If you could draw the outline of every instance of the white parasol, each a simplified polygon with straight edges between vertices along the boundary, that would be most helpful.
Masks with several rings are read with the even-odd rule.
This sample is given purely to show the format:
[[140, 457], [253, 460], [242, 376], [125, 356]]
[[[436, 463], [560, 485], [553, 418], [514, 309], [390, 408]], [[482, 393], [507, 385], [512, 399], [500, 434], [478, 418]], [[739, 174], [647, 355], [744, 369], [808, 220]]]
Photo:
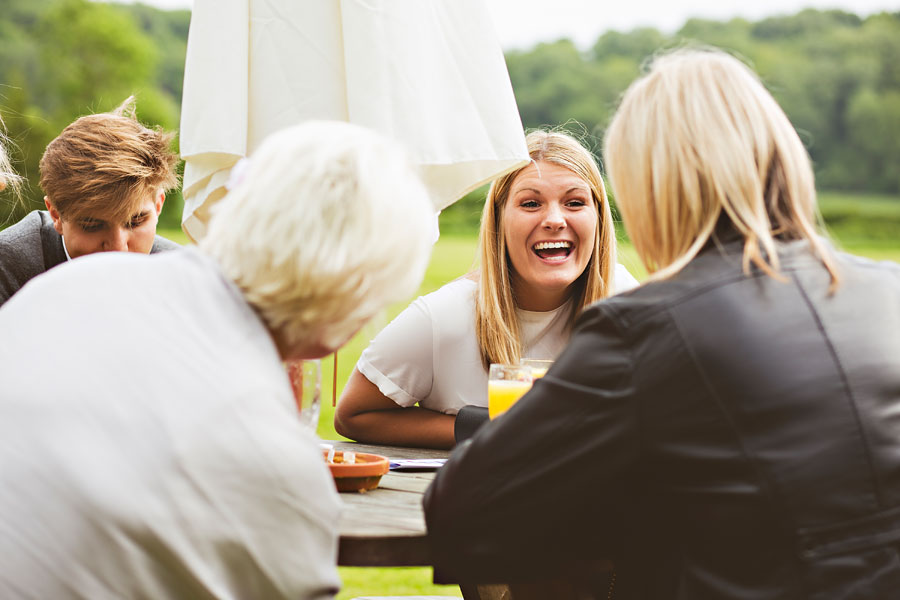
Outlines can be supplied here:
[[224, 193], [230, 170], [238, 160], [252, 152], [265, 136], [278, 129], [309, 119], [345, 120], [371, 128], [402, 142], [420, 166], [437, 212], [478, 186], [525, 163], [528, 158], [522, 127], [500, 46], [483, 0], [195, 0], [188, 41], [181, 123], [181, 152], [185, 160], [183, 228], [195, 240], [203, 236], [210, 208]]

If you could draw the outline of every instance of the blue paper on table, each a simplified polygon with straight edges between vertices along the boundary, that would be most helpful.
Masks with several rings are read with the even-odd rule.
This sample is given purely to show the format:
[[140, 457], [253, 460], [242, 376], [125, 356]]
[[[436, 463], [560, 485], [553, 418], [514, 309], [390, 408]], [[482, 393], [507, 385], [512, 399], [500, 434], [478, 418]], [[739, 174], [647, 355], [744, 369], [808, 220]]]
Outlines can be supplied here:
[[444, 465], [447, 459], [394, 459], [390, 461], [390, 470], [409, 471], [424, 471], [435, 470]]

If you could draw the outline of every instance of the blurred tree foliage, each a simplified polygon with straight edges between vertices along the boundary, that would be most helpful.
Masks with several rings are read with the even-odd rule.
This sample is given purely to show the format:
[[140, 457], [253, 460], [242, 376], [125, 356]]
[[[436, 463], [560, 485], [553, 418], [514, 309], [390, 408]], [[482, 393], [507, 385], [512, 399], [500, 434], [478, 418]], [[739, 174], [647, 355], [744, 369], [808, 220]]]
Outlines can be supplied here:
[[[622, 92], [654, 54], [663, 49], [695, 44], [714, 45], [737, 54], [753, 66], [788, 114], [812, 154], [820, 188], [900, 194], [900, 13], [882, 13], [863, 18], [847, 12], [806, 10], [793, 15], [773, 17], [754, 22], [741, 19], [719, 22], [692, 18], [673, 36], [648, 28], [603, 33], [589, 49], [580, 49], [567, 39], [507, 53], [506, 58], [524, 127], [563, 127], [576, 133], [598, 155], [604, 130]], [[142, 5], [119, 5], [83, 0], [3, 0], [4, 9], [0, 14], [0, 112], [15, 143], [16, 167], [30, 180], [30, 207], [38, 206], [38, 162], [45, 146], [61, 129], [79, 115], [113, 108], [130, 94], [136, 94], [139, 119], [171, 130], [177, 127], [190, 11], [165, 11]], [[454, 227], [468, 227], [477, 222], [486, 186], [449, 208], [444, 219]], [[176, 195], [168, 200], [163, 224], [178, 226], [181, 199]], [[0, 223], [22, 215], [20, 209], [12, 216], [0, 211]]]
[[[142, 5], [117, 5], [79, 0], [5, 0], [0, 17], [0, 111], [13, 144], [12, 157], [17, 170], [28, 179], [25, 206], [3, 205], [0, 209], [0, 223], [16, 222], [27, 210], [42, 206], [38, 164], [45, 147], [65, 126], [81, 115], [113, 109], [130, 95], [136, 95], [138, 118], [146, 124], [172, 130], [177, 129], [188, 25], [190, 11], [162, 11]], [[179, 225], [180, 198], [174, 193], [164, 214], [164, 223]]]
[[530, 50], [507, 53], [507, 63], [525, 128], [562, 124], [575, 118], [596, 138], [600, 138], [626, 85], [641, 73], [642, 65], [660, 49], [696, 45], [714, 45], [734, 53], [753, 66], [785, 110], [806, 143], [814, 162], [821, 188], [900, 193], [900, 13], [882, 13], [863, 19], [847, 12], [806, 10], [794, 15], [767, 18], [754, 23], [739, 18], [726, 22], [691, 19], [674, 35], [668, 37], [653, 29], [637, 29], [627, 33], [612, 31], [602, 34], [590, 50], [581, 52], [568, 40], [540, 44]]
[[[646, 27], [628, 32], [609, 31], [601, 35], [590, 49], [581, 52], [569, 39], [539, 44], [529, 50], [507, 52], [506, 59], [522, 120], [526, 128], [561, 127], [576, 133], [598, 157], [604, 130], [623, 91], [658, 51], [688, 46], [718, 46], [750, 63], [790, 117], [812, 156], [820, 189], [878, 192], [895, 196], [900, 195], [900, 13], [880, 13], [863, 19], [847, 12], [806, 10], [794, 15], [767, 18], [757, 22], [735, 19], [726, 22], [692, 19], [671, 37]], [[449, 208], [444, 218], [454, 230], [478, 213], [486, 188], [480, 189]]]

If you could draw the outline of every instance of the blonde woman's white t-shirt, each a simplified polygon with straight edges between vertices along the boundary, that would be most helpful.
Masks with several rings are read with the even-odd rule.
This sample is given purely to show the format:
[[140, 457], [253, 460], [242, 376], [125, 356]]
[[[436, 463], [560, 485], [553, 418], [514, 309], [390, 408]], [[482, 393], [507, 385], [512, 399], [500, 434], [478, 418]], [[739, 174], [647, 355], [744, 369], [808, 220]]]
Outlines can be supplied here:
[[[454, 414], [464, 405], [487, 406], [487, 372], [482, 364], [475, 334], [475, 304], [476, 282], [465, 277], [449, 283], [432, 293], [418, 298], [379, 333], [358, 360], [357, 369], [385, 395], [404, 408], [416, 405], [443, 413]], [[569, 340], [568, 320], [571, 301], [552, 311], [534, 312], [517, 309], [521, 329], [524, 358], [555, 359]], [[622, 265], [616, 265], [613, 288], [618, 294], [639, 284]]]

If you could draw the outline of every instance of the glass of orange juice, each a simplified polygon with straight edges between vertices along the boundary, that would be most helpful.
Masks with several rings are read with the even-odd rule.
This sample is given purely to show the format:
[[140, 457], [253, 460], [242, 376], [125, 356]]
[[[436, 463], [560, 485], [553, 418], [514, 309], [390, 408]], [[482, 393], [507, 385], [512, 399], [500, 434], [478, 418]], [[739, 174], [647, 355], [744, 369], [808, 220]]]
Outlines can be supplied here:
[[520, 364], [531, 368], [533, 379], [537, 379], [543, 377], [547, 372], [554, 361], [550, 360], [525, 358], [520, 360]]
[[489, 417], [493, 419], [507, 411], [515, 402], [531, 388], [533, 379], [531, 367], [521, 365], [491, 364], [489, 369], [488, 392], [488, 401]]

